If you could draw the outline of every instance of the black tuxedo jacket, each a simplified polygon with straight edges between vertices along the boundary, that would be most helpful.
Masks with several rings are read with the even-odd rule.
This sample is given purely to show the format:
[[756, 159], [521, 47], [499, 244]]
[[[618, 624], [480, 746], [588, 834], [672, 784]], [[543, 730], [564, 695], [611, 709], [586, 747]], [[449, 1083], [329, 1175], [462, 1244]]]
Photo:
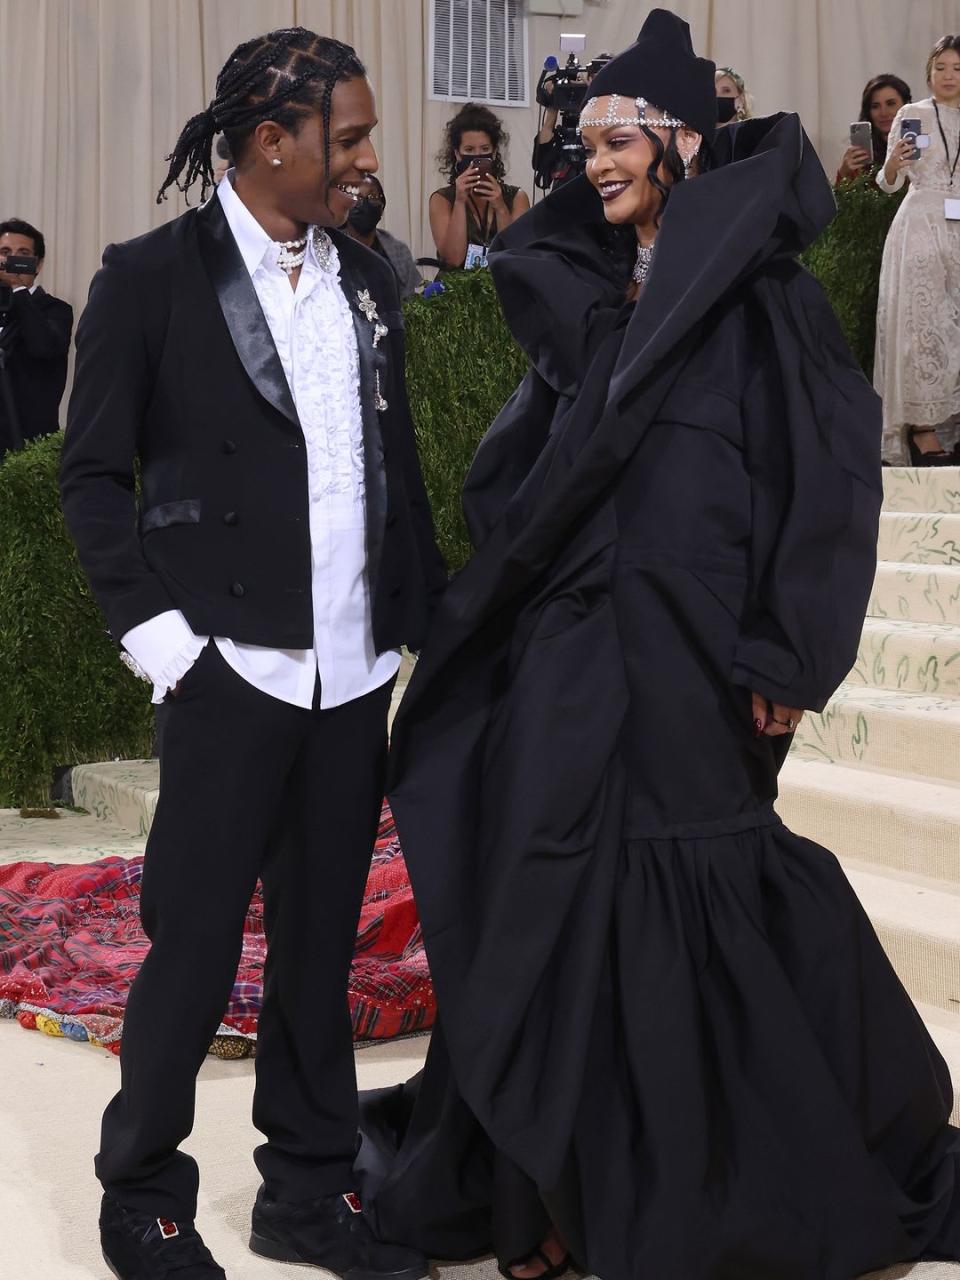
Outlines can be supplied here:
[[[66, 381], [69, 349], [73, 323], [73, 311], [69, 304], [47, 293], [39, 286], [33, 294], [26, 290], [14, 291], [11, 308], [0, 331], [0, 344], [3, 348], [10, 388], [22, 435], [25, 440], [56, 431], [59, 425], [58, 412]], [[6, 397], [0, 388], [0, 454], [11, 445], [10, 425]]]
[[[268, 325], [216, 195], [207, 204], [135, 240], [107, 248], [78, 327], [76, 369], [63, 452], [61, 482], [62, 507], [87, 577], [118, 642], [130, 628], [170, 608], [180, 608], [195, 632], [276, 648], [311, 648], [313, 641], [306, 449], [297, 413]], [[402, 319], [394, 272], [379, 256], [350, 238], [333, 231], [345, 294], [352, 309], [359, 351], [366, 471], [368, 563], [376, 651], [423, 644], [430, 602], [446, 583], [417, 456], [405, 388]], [[375, 345], [375, 323], [358, 305], [366, 290], [389, 334]], [[135, 500], [135, 467], [140, 462], [140, 502]], [[376, 375], [387, 408], [376, 408]]]

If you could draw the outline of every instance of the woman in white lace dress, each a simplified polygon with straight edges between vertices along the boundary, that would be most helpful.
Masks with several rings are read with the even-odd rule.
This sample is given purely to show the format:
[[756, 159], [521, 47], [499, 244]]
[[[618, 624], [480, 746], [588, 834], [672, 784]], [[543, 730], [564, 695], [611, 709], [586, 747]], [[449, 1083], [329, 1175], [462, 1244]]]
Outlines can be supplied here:
[[[877, 175], [877, 184], [889, 194], [900, 189], [909, 176], [910, 189], [895, 218], [885, 244], [879, 289], [874, 383], [884, 402], [883, 459], [889, 464], [944, 465], [960, 461], [954, 450], [960, 439], [960, 34], [942, 37], [927, 60], [927, 80], [932, 96], [901, 107], [890, 130], [886, 162]], [[921, 121], [921, 141], [927, 140], [914, 161], [912, 143], [901, 138], [902, 119]]]

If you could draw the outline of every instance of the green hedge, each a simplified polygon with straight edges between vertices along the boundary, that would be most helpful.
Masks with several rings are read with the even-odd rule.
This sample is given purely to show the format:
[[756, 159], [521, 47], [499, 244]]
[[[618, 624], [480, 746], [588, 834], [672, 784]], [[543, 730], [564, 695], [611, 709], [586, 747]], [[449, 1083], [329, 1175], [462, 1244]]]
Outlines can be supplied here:
[[[45, 803], [54, 767], [99, 759], [139, 757], [150, 750], [153, 720], [146, 688], [120, 664], [99, 611], [88, 593], [59, 511], [57, 473], [61, 441], [60, 435], [33, 443], [0, 464], [0, 805]], [[441, 548], [451, 568], [459, 568], [470, 554], [458, 493], [477, 443], [524, 373], [527, 362], [504, 326], [489, 276], [481, 271], [447, 277], [444, 292], [407, 303], [408, 385], [426, 484], [433, 506]], [[898, 202], [880, 193], [869, 179], [859, 179], [838, 190], [840, 214], [825, 235], [805, 255], [806, 264], [823, 281], [852, 346], [869, 376], [872, 366], [874, 315], [882, 243]]]
[[449, 567], [460, 568], [469, 555], [469, 543], [459, 500], [460, 487], [481, 438], [526, 371], [528, 362], [503, 323], [489, 271], [477, 270], [450, 275], [444, 278], [444, 293], [412, 299], [405, 307], [407, 334], [407, 383], [425, 482], [432, 505], [440, 548]]
[[0, 806], [49, 804], [49, 785], [56, 765], [149, 754], [152, 734], [152, 716], [146, 689], [121, 665], [106, 633], [104, 620], [87, 589], [59, 509], [57, 474], [62, 437], [58, 434], [28, 444], [21, 452], [8, 455], [0, 467]]
[[873, 174], [868, 172], [854, 179], [841, 181], [836, 190], [838, 213], [830, 226], [802, 256], [801, 260], [822, 283], [837, 314], [851, 348], [869, 380], [873, 379], [876, 310], [882, 253], [887, 234], [906, 190], [891, 196], [878, 189]]

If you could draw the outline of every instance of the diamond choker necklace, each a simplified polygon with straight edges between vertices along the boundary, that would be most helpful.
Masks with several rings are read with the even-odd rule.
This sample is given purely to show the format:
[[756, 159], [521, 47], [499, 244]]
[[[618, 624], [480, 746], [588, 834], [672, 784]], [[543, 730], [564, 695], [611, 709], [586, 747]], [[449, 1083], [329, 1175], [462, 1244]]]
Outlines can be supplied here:
[[647, 279], [652, 261], [655, 246], [655, 242], [645, 246], [638, 242], [636, 260], [631, 275], [633, 282], [642, 287]]

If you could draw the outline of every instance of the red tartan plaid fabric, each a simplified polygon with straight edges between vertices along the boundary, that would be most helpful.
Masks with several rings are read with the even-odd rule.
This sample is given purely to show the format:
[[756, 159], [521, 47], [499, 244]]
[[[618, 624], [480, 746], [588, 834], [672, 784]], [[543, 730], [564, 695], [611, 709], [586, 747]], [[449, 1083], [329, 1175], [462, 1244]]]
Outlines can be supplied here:
[[[126, 995], [149, 946], [139, 922], [139, 895], [143, 860], [109, 857], [85, 866], [22, 862], [0, 867], [0, 1016], [16, 1017], [23, 1025], [81, 1040], [93, 1040], [118, 1052]], [[415, 905], [392, 816], [385, 802], [365, 895], [348, 993], [356, 1039], [386, 1039], [430, 1028], [435, 1017], [435, 1003]], [[259, 888], [247, 914], [241, 960], [222, 1031], [253, 1039], [261, 1003], [265, 945], [262, 901]]]

